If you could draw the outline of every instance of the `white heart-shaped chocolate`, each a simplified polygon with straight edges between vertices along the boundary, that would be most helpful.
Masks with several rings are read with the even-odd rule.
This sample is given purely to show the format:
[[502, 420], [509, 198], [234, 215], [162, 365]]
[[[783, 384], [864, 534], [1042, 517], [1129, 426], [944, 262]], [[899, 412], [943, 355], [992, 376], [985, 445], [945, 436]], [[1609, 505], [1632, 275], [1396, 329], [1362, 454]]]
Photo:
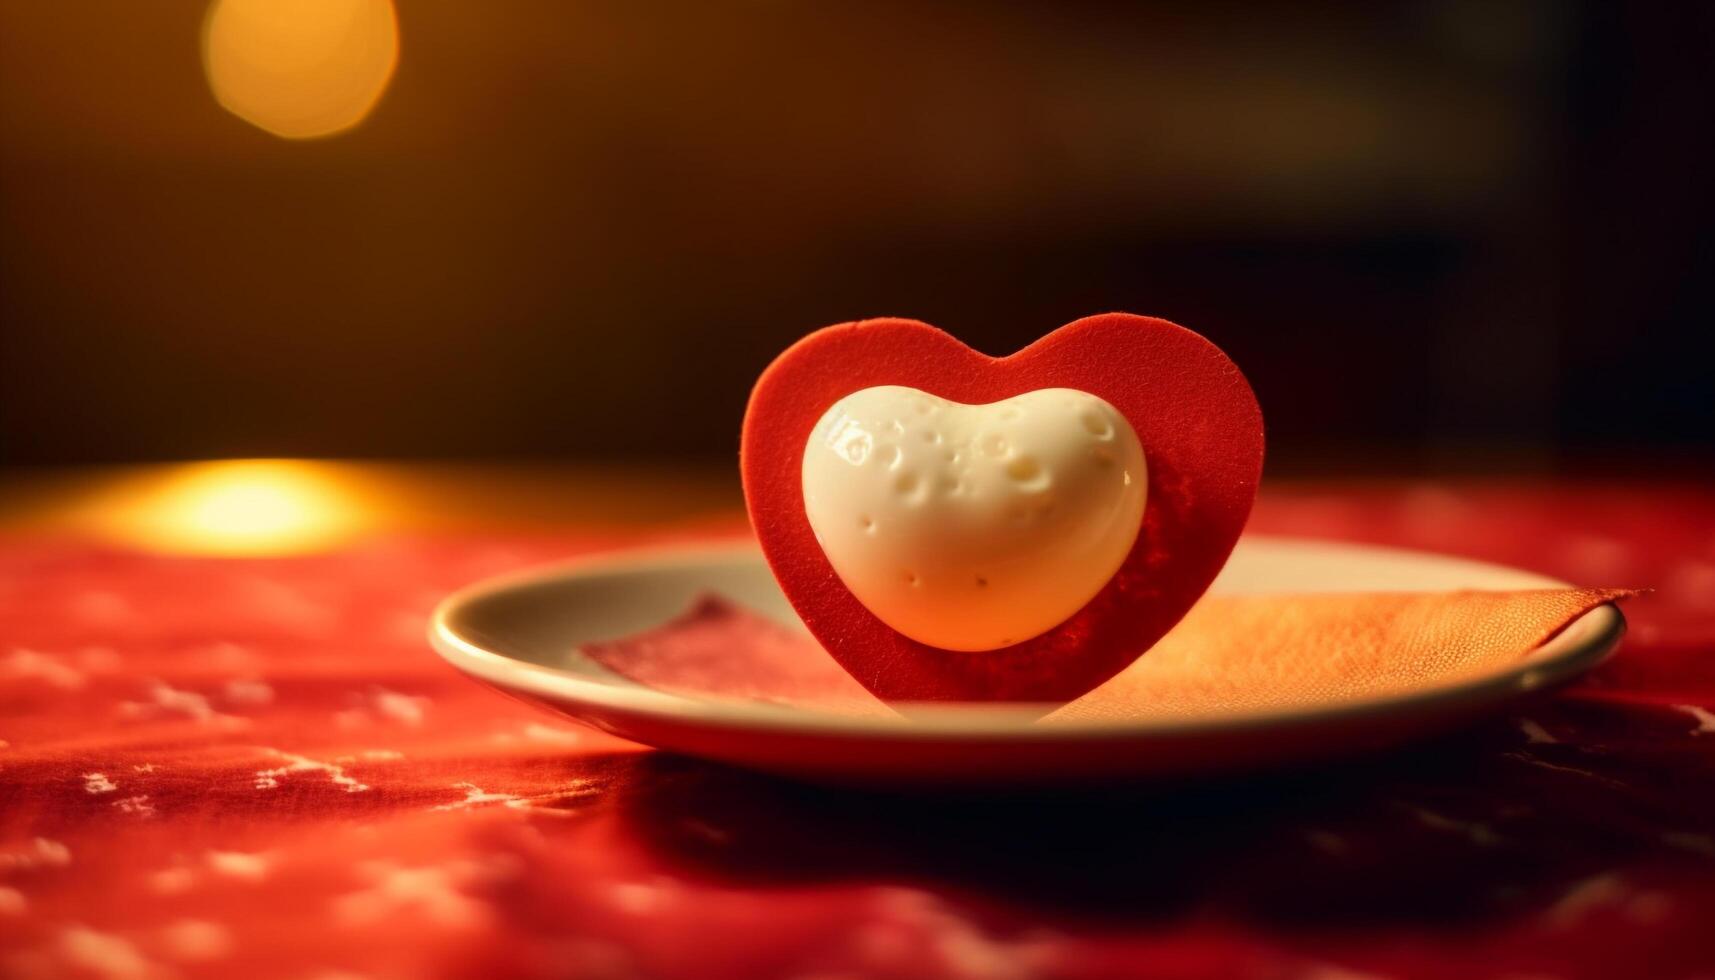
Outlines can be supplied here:
[[948, 650], [977, 651], [1003, 648], [1045, 633], [1072, 616], [1105, 586], [1129, 554], [1141, 526], [1147, 487], [1144, 451], [1130, 423], [1102, 398], [1069, 388], [1041, 389], [982, 406], [952, 402], [910, 387], [882, 386], [857, 391], [831, 406], [814, 428], [803, 457], [802, 480], [806, 516], [832, 567], [855, 597], [890, 628], [924, 644]]

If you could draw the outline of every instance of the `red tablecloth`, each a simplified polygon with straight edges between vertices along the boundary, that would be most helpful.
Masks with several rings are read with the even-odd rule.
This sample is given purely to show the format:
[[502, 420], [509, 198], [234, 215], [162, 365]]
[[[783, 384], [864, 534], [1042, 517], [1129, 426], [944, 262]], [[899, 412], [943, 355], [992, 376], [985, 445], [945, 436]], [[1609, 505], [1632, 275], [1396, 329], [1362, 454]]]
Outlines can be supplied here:
[[1696, 487], [1385, 486], [1292, 489], [1264, 496], [1253, 528], [1418, 547], [1514, 563], [1589, 585], [1654, 585], [1660, 592], [1627, 606], [1633, 628], [1620, 655], [1588, 681], [1517, 716], [1402, 753], [1332, 768], [1194, 785], [957, 799], [815, 789], [651, 752], [511, 703], [444, 668], [421, 639], [427, 610], [448, 589], [519, 566], [636, 540], [613, 532], [506, 538], [393, 537], [329, 554], [285, 559], [170, 558], [25, 537], [0, 544], [0, 966], [6, 976], [383, 978], [440, 975], [559, 977], [1400, 977], [1715, 977], [1715, 497]]

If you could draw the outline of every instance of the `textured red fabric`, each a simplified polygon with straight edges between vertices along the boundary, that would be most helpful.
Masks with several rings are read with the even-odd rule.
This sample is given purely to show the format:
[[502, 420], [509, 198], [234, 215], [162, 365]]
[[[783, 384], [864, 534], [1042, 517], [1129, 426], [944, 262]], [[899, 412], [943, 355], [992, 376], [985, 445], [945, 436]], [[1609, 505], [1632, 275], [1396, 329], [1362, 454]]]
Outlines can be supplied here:
[[1715, 953], [1715, 506], [1704, 487], [1549, 487], [1523, 484], [1288, 487], [1260, 498], [1253, 528], [1460, 552], [1580, 581], [1653, 583], [1659, 590], [1627, 604], [1631, 630], [1619, 654], [1584, 683], [1499, 721], [1411, 750], [1347, 765], [1212, 783], [1005, 796], [913, 796], [818, 789], [665, 756], [562, 723], [457, 676], [420, 639], [427, 610], [444, 591], [498, 571], [636, 540], [634, 535], [393, 539], [291, 560], [189, 559], [116, 552], [70, 541], [0, 540], [0, 975], [11, 977], [806, 977], [1687, 978], [1708, 975]]
[[[1165, 634], [1201, 596], [1229, 556], [1254, 501], [1263, 458], [1263, 417], [1240, 369], [1204, 337], [1161, 319], [1110, 313], [1074, 321], [1018, 352], [999, 359], [974, 351], [944, 332], [914, 320], [880, 319], [838, 325], [815, 332], [786, 350], [760, 377], [746, 410], [740, 464], [751, 521], [771, 567], [797, 612], [825, 649], [871, 691], [886, 700], [1069, 701], [1114, 675]], [[816, 422], [838, 399], [878, 384], [910, 386], [966, 405], [989, 403], [1041, 388], [1070, 387], [1104, 398], [1132, 424], [1147, 454], [1148, 494], [1142, 529], [1131, 552], [1107, 586], [1066, 622], [1045, 634], [1001, 650], [972, 653], [938, 649], [910, 639], [888, 627], [847, 590], [824, 555], [804, 512], [801, 476], [803, 452]]]

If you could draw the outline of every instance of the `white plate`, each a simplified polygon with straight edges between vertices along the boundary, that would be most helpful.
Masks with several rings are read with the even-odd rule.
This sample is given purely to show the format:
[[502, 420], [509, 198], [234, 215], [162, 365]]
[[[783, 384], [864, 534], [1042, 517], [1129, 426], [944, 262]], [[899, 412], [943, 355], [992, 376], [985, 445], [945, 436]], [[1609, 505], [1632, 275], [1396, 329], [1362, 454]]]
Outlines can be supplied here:
[[[1022, 783], [1196, 774], [1350, 754], [1441, 731], [1578, 676], [1610, 654], [1624, 630], [1624, 620], [1613, 604], [1597, 606], [1510, 668], [1406, 694], [1290, 710], [1186, 721], [1075, 721], [1046, 726], [1031, 723], [1041, 713], [988, 705], [954, 705], [914, 711], [909, 719], [859, 717], [720, 697], [692, 698], [633, 684], [578, 654], [579, 645], [638, 634], [683, 613], [701, 594], [716, 593], [781, 623], [802, 629], [753, 544], [636, 552], [591, 558], [479, 584], [445, 599], [433, 617], [429, 638], [440, 655], [460, 670], [512, 695], [632, 740], [672, 751], [805, 778], [874, 783]], [[1291, 592], [1501, 590], [1562, 587], [1564, 583], [1525, 571], [1431, 554], [1325, 542], [1246, 536], [1212, 589], [1223, 595]]]

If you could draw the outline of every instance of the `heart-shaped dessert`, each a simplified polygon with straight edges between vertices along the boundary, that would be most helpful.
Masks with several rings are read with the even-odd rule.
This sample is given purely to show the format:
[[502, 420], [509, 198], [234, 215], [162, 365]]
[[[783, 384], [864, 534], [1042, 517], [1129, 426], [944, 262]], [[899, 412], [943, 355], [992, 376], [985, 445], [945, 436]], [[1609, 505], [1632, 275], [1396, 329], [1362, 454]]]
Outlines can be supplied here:
[[1146, 468], [1140, 442], [1124, 417], [1096, 396], [1066, 388], [1040, 389], [987, 405], [962, 405], [908, 387], [882, 386], [855, 392], [828, 409], [805, 449], [802, 468], [805, 514], [831, 565], [851, 592], [887, 626], [930, 647], [966, 651], [999, 649], [1038, 636], [1068, 619], [1107, 584], [1132, 549], [1144, 512]]
[[1195, 333], [1159, 319], [1112, 313], [1073, 322], [1008, 358], [987, 357], [920, 321], [881, 319], [827, 327], [794, 344], [763, 373], [751, 396], [742, 434], [741, 464], [750, 519], [776, 579], [812, 634], [860, 683], [887, 700], [1067, 701], [1095, 687], [1148, 649], [1189, 610], [1224, 564], [1253, 503], [1264, 450], [1260, 410], [1242, 374], [1219, 349]]

